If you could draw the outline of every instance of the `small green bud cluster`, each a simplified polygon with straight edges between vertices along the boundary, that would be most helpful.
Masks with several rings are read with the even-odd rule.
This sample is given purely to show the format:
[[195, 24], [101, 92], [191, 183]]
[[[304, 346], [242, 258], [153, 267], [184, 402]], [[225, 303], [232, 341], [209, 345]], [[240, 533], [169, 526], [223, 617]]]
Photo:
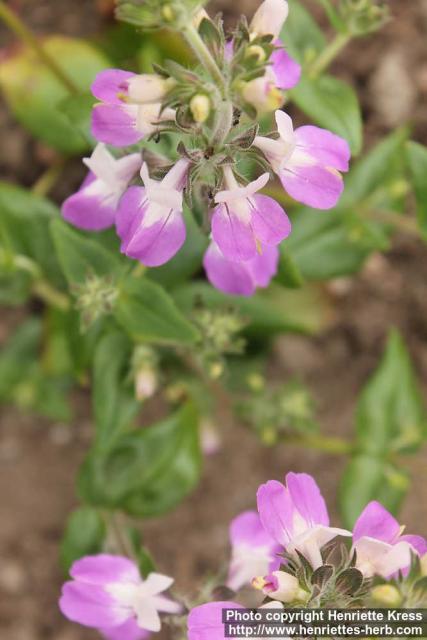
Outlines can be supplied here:
[[342, 19], [351, 35], [360, 36], [377, 31], [389, 20], [390, 14], [388, 6], [381, 1], [373, 0], [341, 0], [339, 11]]
[[76, 299], [76, 308], [81, 312], [81, 327], [82, 331], [86, 331], [101, 317], [112, 313], [118, 295], [118, 291], [114, 281], [110, 276], [100, 277], [91, 272], [87, 277], [84, 283], [80, 284], [76, 284], [72, 286], [72, 292]]

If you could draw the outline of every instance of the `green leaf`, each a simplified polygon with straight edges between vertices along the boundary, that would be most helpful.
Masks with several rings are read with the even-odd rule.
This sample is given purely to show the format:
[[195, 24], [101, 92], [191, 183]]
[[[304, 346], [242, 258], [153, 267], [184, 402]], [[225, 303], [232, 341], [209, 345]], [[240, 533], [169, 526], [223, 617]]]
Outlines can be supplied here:
[[63, 281], [53, 247], [48, 226], [51, 221], [59, 216], [59, 212], [56, 206], [45, 198], [36, 195], [21, 187], [5, 183], [0, 183], [0, 237], [12, 253], [19, 254], [29, 257], [36, 262], [38, 266], [47, 277], [56, 284], [62, 285]]
[[[16, 118], [37, 138], [65, 154], [78, 154], [88, 149], [88, 141], [70, 121], [60, 108], [64, 100], [70, 95], [68, 90], [46, 65], [44, 65], [32, 50], [23, 48], [3, 62], [0, 69], [0, 87], [3, 91], [9, 106]], [[110, 66], [108, 59], [98, 50], [85, 41], [61, 36], [51, 36], [43, 40], [43, 45], [48, 55], [51, 56], [82, 93], [87, 93], [97, 73]]]
[[404, 343], [397, 331], [393, 330], [390, 334], [385, 352], [378, 368], [364, 389], [359, 401], [356, 414], [357, 440], [359, 449], [365, 453], [373, 455], [386, 455], [390, 451], [407, 453], [416, 451], [426, 438], [427, 428], [427, 417], [420, 390], [417, 383], [411, 360]]
[[341, 482], [339, 498], [341, 515], [345, 526], [351, 529], [361, 512], [370, 501], [377, 500], [393, 513], [397, 514], [401, 503], [409, 488], [410, 483], [406, 472], [396, 468], [388, 463], [383, 459], [367, 455], [358, 455], [351, 460], [346, 468]]
[[198, 431], [198, 415], [193, 405], [188, 403], [180, 410], [166, 419], [150, 427], [141, 429], [122, 437], [115, 448], [107, 454], [101, 455], [95, 451], [88, 457], [82, 468], [79, 479], [79, 490], [82, 497], [92, 505], [120, 509], [138, 517], [147, 517], [160, 515], [174, 508], [195, 486], [199, 478], [201, 462]]
[[303, 76], [299, 83], [290, 93], [291, 97], [297, 105], [319, 125], [328, 129], [341, 136], [348, 141], [353, 154], [357, 155], [362, 147], [362, 118], [357, 95], [351, 87], [342, 81], [332, 76], [324, 75], [312, 80], [309, 76]]
[[102, 549], [104, 539], [106, 533], [104, 523], [99, 513], [94, 509], [90, 507], [82, 507], [77, 509], [69, 516], [60, 549], [60, 556], [62, 567], [67, 574], [73, 562], [84, 556], [99, 553]]
[[409, 142], [406, 147], [406, 155], [410, 173], [411, 180], [416, 199], [417, 207], [417, 214], [420, 230], [425, 240], [427, 240], [427, 147], [421, 145], [415, 142]]
[[88, 92], [70, 96], [60, 103], [59, 107], [68, 119], [71, 125], [80, 132], [83, 139], [86, 140], [88, 146], [95, 146], [96, 142], [91, 133], [91, 116], [93, 107], [96, 102], [96, 100], [92, 94]]
[[282, 243], [280, 247], [280, 256], [278, 270], [275, 281], [284, 286], [292, 289], [301, 287], [304, 283], [304, 279], [299, 268], [287, 249], [286, 243]]
[[23, 373], [37, 358], [42, 332], [42, 328], [40, 320], [36, 318], [30, 318], [18, 327], [15, 333], [9, 338], [7, 343], [2, 349], [0, 356], [0, 399], [6, 399], [13, 389], [22, 379]]
[[393, 187], [400, 182], [404, 174], [404, 145], [408, 134], [407, 129], [403, 128], [394, 132], [384, 139], [354, 165], [345, 181], [345, 189], [339, 204], [340, 209], [359, 205], [368, 198], [372, 199], [375, 194], [375, 201], [371, 203], [376, 206], [392, 206], [401, 198], [396, 198]]
[[100, 276], [115, 275], [121, 267], [119, 260], [114, 254], [108, 251], [94, 239], [88, 238], [73, 229], [68, 225], [59, 219], [53, 221], [51, 225], [51, 232], [58, 260], [69, 284], [83, 283], [91, 273]]
[[115, 308], [115, 318], [134, 340], [173, 344], [192, 344], [198, 339], [198, 331], [185, 317], [176, 306], [174, 301], [161, 286], [145, 278], [136, 278], [130, 277], [122, 282], [117, 302]]
[[320, 291], [307, 287], [301, 290], [285, 290], [281, 287], [273, 284], [267, 290], [259, 292], [251, 297], [229, 296], [218, 291], [208, 284], [200, 282], [195, 282], [177, 289], [175, 297], [178, 305], [188, 313], [192, 311], [199, 300], [209, 308], [226, 307], [234, 306], [249, 324], [245, 331], [252, 336], [262, 335], [264, 337], [286, 332], [307, 333], [315, 333], [327, 324], [329, 313], [329, 308]]
[[286, 49], [299, 63], [304, 64], [311, 61], [316, 58], [321, 51], [326, 47], [326, 41], [323, 32], [311, 16], [311, 15], [298, 0], [289, 0], [289, 15], [283, 28], [280, 37], [283, 42]]
[[131, 348], [128, 338], [122, 333], [116, 331], [104, 335], [99, 342], [95, 351], [93, 369], [93, 409], [96, 427], [96, 442], [99, 449], [108, 449], [124, 429], [128, 428], [130, 423], [138, 411], [139, 404], [135, 399], [135, 395], [128, 379], [131, 359]]

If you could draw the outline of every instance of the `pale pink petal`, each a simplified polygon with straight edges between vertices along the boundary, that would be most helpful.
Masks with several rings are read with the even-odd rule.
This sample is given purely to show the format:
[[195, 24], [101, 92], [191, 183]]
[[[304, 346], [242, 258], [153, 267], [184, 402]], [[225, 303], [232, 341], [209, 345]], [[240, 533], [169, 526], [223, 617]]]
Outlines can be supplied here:
[[356, 543], [361, 537], [368, 537], [392, 544], [397, 541], [400, 533], [400, 526], [396, 519], [377, 501], [371, 501], [365, 508], [357, 520], [354, 527], [353, 534], [353, 538]]
[[[114, 223], [116, 211], [116, 203], [111, 204], [111, 193], [107, 186], [98, 181], [92, 173], [89, 173], [78, 192], [72, 195], [64, 201], [61, 209], [63, 218], [78, 228], [90, 231], [97, 231], [105, 229], [113, 225]], [[97, 182], [96, 186], [93, 184]]]
[[420, 557], [423, 557], [427, 552], [427, 543], [426, 539], [421, 536], [407, 534], [409, 535], [403, 535], [399, 537], [399, 541], [406, 542], [410, 544], [411, 546]]
[[92, 134], [98, 141], [119, 147], [129, 146], [137, 143], [144, 137], [144, 133], [138, 130], [137, 126], [138, 110], [138, 106], [132, 105], [99, 104], [94, 106], [92, 113]]
[[341, 175], [334, 169], [330, 169], [318, 164], [310, 164], [293, 155], [286, 165], [281, 171], [279, 176], [284, 187], [291, 197], [300, 202], [309, 206], [323, 210], [333, 208], [337, 203], [344, 189], [344, 183]]
[[100, 632], [106, 640], [147, 640], [150, 636], [150, 632], [144, 629], [141, 629], [134, 618], [131, 618], [124, 623], [118, 626], [109, 628], [99, 628]]
[[231, 601], [221, 601], [204, 604], [196, 607], [191, 610], [188, 617], [188, 640], [225, 640], [225, 628], [222, 619], [222, 613], [224, 609], [240, 609], [242, 606]]
[[70, 620], [86, 626], [98, 628], [104, 627], [105, 628], [117, 626], [125, 622], [132, 614], [130, 609], [117, 604], [112, 597], [98, 584], [73, 581], [64, 584], [59, 604], [62, 613]]
[[291, 232], [291, 224], [289, 219], [282, 207], [272, 198], [262, 195], [255, 195], [249, 200], [251, 207], [251, 220], [252, 226], [256, 239], [266, 245], [276, 245], [289, 236]]
[[327, 167], [333, 168], [344, 172], [348, 171], [351, 154], [350, 148], [348, 143], [345, 139], [327, 130], [313, 126], [303, 126], [295, 129], [295, 138], [297, 149], [301, 149], [304, 153], [308, 155], [315, 161]]
[[110, 583], [121, 582], [127, 582], [138, 583], [141, 579], [139, 571], [135, 563], [127, 558], [122, 556], [103, 554], [99, 554], [94, 556], [86, 556], [74, 562], [70, 570], [70, 575], [75, 579], [92, 584], [102, 585]]
[[293, 537], [293, 524], [295, 509], [288, 491], [283, 484], [275, 480], [271, 480], [259, 487], [257, 494], [257, 502], [258, 510], [262, 524], [271, 536], [280, 544], [285, 547]]
[[[231, 261], [242, 262], [250, 260], [256, 256], [257, 249], [256, 242], [251, 224], [250, 213], [243, 217], [236, 209], [236, 202], [222, 204], [215, 208], [212, 219], [212, 236], [224, 256]], [[244, 205], [247, 202], [243, 200]]]
[[311, 475], [303, 473], [295, 473], [291, 472], [286, 475], [286, 484], [295, 507], [307, 523], [308, 526], [320, 525], [329, 526], [329, 518], [325, 501], [316, 482]]
[[136, 75], [131, 72], [118, 69], [107, 69], [99, 73], [98, 73], [92, 85], [91, 89], [94, 96], [100, 101], [111, 104], [122, 104], [123, 100], [120, 98], [120, 94], [126, 94], [127, 90], [128, 80]]
[[297, 85], [300, 79], [302, 70], [300, 65], [288, 54], [280, 40], [275, 40], [276, 48], [270, 59], [272, 64], [272, 68], [276, 81], [276, 86], [283, 90], [287, 90], [291, 89]]

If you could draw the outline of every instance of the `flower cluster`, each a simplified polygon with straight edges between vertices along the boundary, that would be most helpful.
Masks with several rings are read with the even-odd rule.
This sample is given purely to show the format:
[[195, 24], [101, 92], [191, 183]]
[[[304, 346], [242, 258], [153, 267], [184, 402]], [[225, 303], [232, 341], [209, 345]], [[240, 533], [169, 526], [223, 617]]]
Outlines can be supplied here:
[[[185, 203], [211, 238], [203, 263], [208, 278], [215, 287], [229, 294], [251, 295], [257, 287], [266, 287], [277, 271], [280, 243], [292, 233], [289, 218], [279, 203], [262, 193], [273, 174], [277, 175], [288, 194], [297, 201], [318, 209], [329, 209], [336, 204], [343, 190], [342, 172], [348, 171], [350, 152], [346, 141], [328, 131], [312, 126], [294, 128], [290, 116], [280, 109], [284, 101], [284, 91], [296, 85], [300, 76], [300, 66], [288, 55], [279, 35], [289, 12], [286, 0], [264, 0], [249, 25], [242, 19], [231, 37], [226, 37], [220, 19], [211, 20], [206, 12], [191, 3], [183, 22], [184, 5], [179, 16], [182, 31], [201, 63], [192, 71], [170, 61], [155, 69], [156, 73], [138, 75], [128, 71], [111, 69], [100, 72], [91, 87], [97, 101], [92, 114], [92, 134], [99, 143], [90, 158], [83, 160], [90, 171], [79, 191], [67, 199], [63, 206], [63, 218], [79, 228], [96, 231], [115, 225], [124, 254], [148, 267], [159, 267], [174, 257], [186, 241], [186, 228], [183, 213]], [[171, 134], [178, 136], [179, 143], [169, 159], [147, 150], [146, 142]], [[268, 136], [259, 135], [258, 115], [274, 111], [277, 128]], [[241, 164], [250, 158], [265, 170], [253, 181], [242, 176]], [[175, 13], [160, 12], [173, 29]], [[132, 23], [141, 15], [139, 4], [132, 13]], [[127, 12], [122, 4], [121, 15]]]
[[[391, 580], [397, 575], [401, 577], [407, 574], [414, 558], [426, 556], [427, 541], [419, 536], [403, 534], [403, 529], [391, 514], [378, 502], [370, 502], [359, 517], [352, 532], [331, 526], [325, 502], [314, 479], [306, 474], [287, 473], [285, 485], [273, 480], [260, 486], [257, 496], [258, 512], [248, 511], [241, 514], [232, 521], [230, 529], [232, 552], [227, 582], [229, 588], [236, 592], [246, 585], [251, 585], [267, 599], [263, 606], [283, 607], [285, 603], [294, 606], [360, 606], [362, 596], [370, 586], [374, 577], [388, 582], [372, 589], [372, 597], [390, 597]], [[192, 609], [188, 619], [189, 640], [217, 640], [225, 637], [221, 614], [223, 608], [240, 608], [241, 604], [231, 601], [205, 603]], [[334, 561], [334, 553], [338, 548], [339, 562]], [[323, 592], [327, 594], [327, 600], [322, 599]]]

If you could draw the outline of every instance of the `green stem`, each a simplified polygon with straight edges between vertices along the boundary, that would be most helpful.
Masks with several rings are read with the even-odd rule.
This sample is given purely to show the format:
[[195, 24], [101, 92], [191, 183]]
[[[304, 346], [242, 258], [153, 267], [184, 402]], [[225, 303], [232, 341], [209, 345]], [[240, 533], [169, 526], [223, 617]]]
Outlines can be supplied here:
[[340, 52], [344, 49], [351, 39], [351, 35], [347, 33], [338, 33], [335, 37], [325, 48], [309, 68], [308, 71], [308, 75], [313, 79], [314, 79], [321, 75], [330, 65]]
[[224, 100], [217, 109], [215, 123], [212, 134], [212, 144], [219, 147], [223, 144], [229, 133], [233, 123], [233, 105], [230, 101]]
[[137, 562], [138, 561], [130, 540], [125, 530], [125, 524], [123, 521], [123, 514], [117, 511], [104, 512], [108, 528], [109, 528], [114, 540], [118, 552]]
[[65, 163], [65, 158], [60, 158], [52, 164], [40, 177], [32, 187], [32, 192], [37, 195], [42, 196], [47, 196], [52, 189], [57, 181], [64, 167]]
[[351, 455], [354, 450], [354, 445], [350, 442], [344, 439], [336, 437], [328, 437], [321, 435], [309, 435], [305, 436], [286, 437], [286, 442], [292, 444], [312, 449], [333, 455]]
[[58, 64], [55, 59], [50, 56], [40, 42], [26, 26], [15, 12], [2, 0], [0, 0], [0, 19], [29, 47], [36, 53], [39, 58], [52, 72], [68, 91], [72, 94], [79, 93], [79, 89], [67, 74], [62, 69]]
[[211, 53], [203, 41], [197, 29], [191, 23], [184, 29], [183, 33], [191, 47], [201, 63], [205, 68], [213, 79], [217, 84], [224, 98], [226, 94], [226, 84], [222, 73]]
[[47, 281], [41, 279], [34, 282], [32, 289], [34, 295], [49, 305], [57, 308], [63, 311], [67, 311], [70, 307], [70, 302], [67, 296], [50, 285]]

